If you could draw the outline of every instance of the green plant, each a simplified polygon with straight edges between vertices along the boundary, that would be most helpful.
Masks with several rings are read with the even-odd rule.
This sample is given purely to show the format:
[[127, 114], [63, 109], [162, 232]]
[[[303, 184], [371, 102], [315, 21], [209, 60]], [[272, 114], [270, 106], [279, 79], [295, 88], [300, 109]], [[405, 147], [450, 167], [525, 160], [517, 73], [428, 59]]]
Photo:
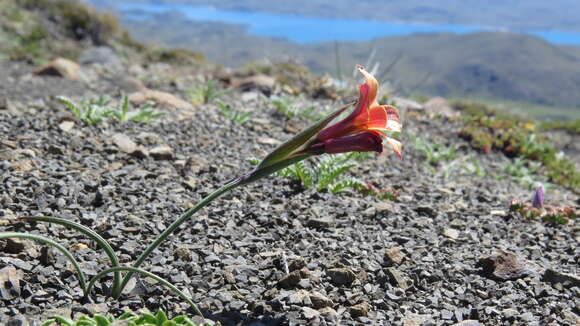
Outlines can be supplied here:
[[525, 186], [530, 187], [536, 183], [540, 181], [539, 175], [541, 167], [541, 163], [535, 162], [518, 157], [514, 159], [506, 161], [502, 168], [502, 170], [510, 176], [511, 176], [514, 181]]
[[[369, 157], [369, 153], [365, 152], [350, 152], [352, 153], [338, 154], [331, 156], [325, 156], [310, 163], [299, 162], [276, 172], [278, 176], [298, 181], [305, 189], [314, 189], [318, 191], [328, 190], [331, 194], [336, 194], [348, 192], [355, 192], [367, 195], [371, 195], [382, 198], [388, 198], [393, 199], [397, 194], [391, 190], [382, 190], [355, 178], [344, 175]], [[259, 160], [252, 159], [249, 163], [258, 164]]]
[[411, 136], [412, 142], [415, 150], [419, 151], [425, 158], [427, 163], [433, 167], [437, 167], [442, 161], [447, 161], [452, 160], [458, 157], [457, 150], [457, 146], [446, 145], [439, 143], [433, 143], [424, 138]]
[[198, 326], [199, 324], [194, 323], [187, 315], [180, 315], [170, 319], [163, 310], [159, 309], [156, 314], [145, 313], [145, 312], [136, 315], [132, 312], [127, 312], [116, 318], [96, 314], [91, 317], [89, 316], [83, 315], [73, 320], [60, 316], [53, 317], [41, 323], [40, 326], [54, 326], [58, 325], [63, 326], [112, 326], [116, 325], [137, 326]]
[[236, 110], [229, 105], [224, 103], [220, 101], [217, 101], [216, 103], [220, 109], [221, 114], [226, 118], [232, 121], [236, 124], [243, 124], [249, 121], [251, 117], [252, 113], [253, 112], [245, 112], [237, 110]]
[[542, 122], [539, 126], [540, 129], [553, 130], [564, 130], [576, 134], [580, 134], [580, 118], [575, 120], [564, 120], [548, 121]]
[[[0, 239], [15, 238], [25, 238], [43, 242], [60, 250], [75, 267], [81, 287], [85, 296], [89, 297], [97, 281], [109, 274], [113, 274], [112, 284], [110, 294], [113, 298], [118, 299], [131, 278], [136, 273], [152, 278], [170, 290], [188, 303], [197, 314], [202, 315], [195, 304], [183, 293], [170, 283], [152, 273], [139, 268], [150, 254], [173, 234], [198, 211], [226, 192], [254, 182], [309, 158], [326, 154], [344, 154], [354, 152], [383, 152], [383, 139], [376, 130], [370, 128], [370, 118], [365, 114], [368, 110], [388, 110], [383, 107], [375, 104], [376, 99], [369, 97], [368, 107], [360, 106], [346, 118], [330, 126], [328, 125], [349, 108], [350, 104], [335, 111], [310, 126], [282, 144], [268, 155], [251, 171], [228, 181], [181, 215], [154, 239], [130, 266], [121, 266], [117, 255], [108, 242], [96, 232], [85, 226], [67, 219], [55, 217], [37, 216], [22, 217], [20, 221], [34, 221], [58, 224], [75, 230], [95, 241], [100, 249], [104, 251], [109, 258], [111, 267], [103, 269], [87, 282], [85, 275], [71, 253], [61, 245], [45, 237], [34, 235], [14, 232], [0, 233]], [[318, 164], [318, 170], [323, 171], [323, 177], [316, 181], [318, 188], [324, 185], [332, 191], [338, 192], [348, 186], [347, 182], [337, 188], [337, 178], [349, 168], [348, 160], [355, 160], [363, 154], [350, 154], [346, 159], [341, 155], [338, 160], [320, 159], [327, 163]], [[391, 120], [387, 119], [386, 111], [383, 120], [372, 120], [373, 128], [379, 124], [380, 130], [400, 132], [401, 126], [393, 123], [398, 120], [397, 111], [391, 108], [390, 114]], [[367, 82], [365, 89], [378, 88], [377, 81], [360, 66], [358, 70], [365, 75]], [[385, 134], [383, 137], [387, 139], [400, 158], [400, 143], [395, 139]], [[371, 90], [370, 94], [376, 93]]]
[[549, 140], [536, 134], [536, 125], [532, 122], [517, 116], [500, 112], [481, 104], [461, 103], [455, 103], [456, 107], [464, 112], [465, 125], [459, 133], [459, 136], [470, 142], [471, 146], [487, 153], [495, 150], [503, 152], [507, 157], [519, 157], [539, 162], [543, 168], [538, 170], [542, 172], [553, 182], [567, 187], [576, 192], [580, 190], [580, 173], [573, 162], [559, 153], [557, 149], [552, 146]]
[[67, 107], [81, 121], [89, 125], [93, 125], [103, 121], [107, 118], [111, 118], [120, 122], [124, 122], [131, 121], [139, 123], [147, 123], [152, 122], [156, 119], [164, 115], [164, 113], [152, 110], [150, 104], [143, 105], [135, 110], [131, 110], [129, 100], [127, 96], [123, 96], [117, 107], [110, 107], [110, 100], [106, 97], [102, 96], [92, 99], [83, 99], [79, 105], [65, 97], [59, 96], [56, 98]]
[[219, 87], [217, 80], [208, 80], [195, 88], [187, 92], [193, 104], [207, 104], [212, 103], [229, 92], [226, 90], [219, 90], [218, 85]]
[[312, 121], [316, 121], [326, 114], [323, 112], [317, 112], [316, 107], [312, 105], [305, 107], [299, 105], [295, 105], [290, 98], [278, 98], [272, 100], [272, 103], [275, 107], [277, 113], [281, 114], [288, 119], [291, 119], [297, 117], [306, 119]]

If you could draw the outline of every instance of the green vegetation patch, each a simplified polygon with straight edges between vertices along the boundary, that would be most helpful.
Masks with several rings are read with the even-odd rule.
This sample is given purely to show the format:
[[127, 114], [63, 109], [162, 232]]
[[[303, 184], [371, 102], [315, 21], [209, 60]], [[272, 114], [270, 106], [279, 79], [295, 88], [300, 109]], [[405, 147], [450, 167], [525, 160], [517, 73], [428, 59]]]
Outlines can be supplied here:
[[194, 323], [188, 316], [184, 315], [177, 316], [171, 319], [167, 317], [166, 313], [159, 309], [156, 314], [144, 313], [137, 315], [131, 312], [127, 312], [121, 315], [119, 318], [109, 317], [97, 314], [93, 315], [92, 317], [84, 315], [74, 320], [69, 319], [61, 316], [56, 316], [49, 319], [40, 324], [42, 326], [110, 326], [118, 325], [135, 326], [201, 326], [202, 324]]
[[500, 151], [510, 158], [521, 157], [542, 163], [542, 172], [553, 182], [567, 187], [575, 191], [580, 190], [580, 173], [573, 162], [564, 156], [545, 138], [536, 133], [537, 128], [535, 123], [517, 116], [499, 112], [484, 105], [466, 102], [455, 102], [454, 107], [464, 113], [465, 125], [459, 132], [460, 137], [470, 142], [471, 146], [485, 152]]

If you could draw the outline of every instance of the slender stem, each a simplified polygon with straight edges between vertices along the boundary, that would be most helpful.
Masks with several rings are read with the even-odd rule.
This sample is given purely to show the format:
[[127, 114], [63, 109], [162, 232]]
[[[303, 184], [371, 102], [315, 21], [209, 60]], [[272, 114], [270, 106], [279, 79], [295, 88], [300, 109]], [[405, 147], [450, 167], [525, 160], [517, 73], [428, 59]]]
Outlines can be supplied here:
[[59, 250], [62, 254], [66, 256], [76, 269], [79, 279], [79, 283], [86, 297], [88, 293], [84, 274], [81, 269], [79, 264], [73, 256], [71, 252], [64, 247], [58, 243], [50, 239], [40, 236], [32, 234], [20, 233], [0, 233], [0, 239], [15, 238], [19, 238], [30, 239], [45, 243]]
[[203, 315], [195, 303], [182, 292], [169, 282], [158, 276], [150, 272], [140, 269], [134, 267], [124, 266], [116, 266], [102, 271], [93, 277], [89, 282], [86, 289], [89, 294], [97, 281], [106, 275], [112, 272], [127, 271], [130, 273], [137, 273], [142, 274], [148, 277], [152, 278], [163, 285], [168, 288], [184, 300], [193, 308], [195, 313], [203, 317]]
[[[242, 179], [238, 178], [231, 181], [207, 196], [203, 199], [195, 206], [191, 208], [184, 213], [166, 229], [149, 245], [133, 264], [133, 268], [138, 268], [147, 258], [151, 253], [154, 250], [165, 240], [181, 225], [202, 208], [221, 195], [234, 188], [242, 183]], [[120, 293], [134, 273], [130, 270], [124, 277], [121, 283], [120, 290], [116, 297], [117, 299]]]
[[[40, 216], [27, 216], [22, 219], [27, 220], [40, 221], [58, 224], [66, 226], [76, 230], [84, 234], [94, 240], [110, 259], [112, 267], [116, 267], [120, 265], [116, 254], [108, 242], [97, 233], [89, 228], [85, 226], [75, 222], [60, 218]], [[120, 272], [116, 271], [114, 274], [112, 293], [113, 297], [118, 296], [121, 291], [120, 287], [121, 277]]]

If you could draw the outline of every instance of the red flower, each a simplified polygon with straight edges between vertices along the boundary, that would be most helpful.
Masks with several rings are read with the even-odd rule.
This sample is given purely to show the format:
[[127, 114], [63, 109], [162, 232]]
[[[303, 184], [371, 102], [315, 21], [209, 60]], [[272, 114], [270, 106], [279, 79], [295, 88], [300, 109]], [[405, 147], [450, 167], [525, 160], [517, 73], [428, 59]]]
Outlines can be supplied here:
[[382, 152], [382, 136], [389, 143], [397, 155], [401, 158], [401, 143], [395, 139], [388, 136], [388, 132], [400, 132], [402, 128], [397, 109], [391, 106], [378, 104], [376, 98], [379, 85], [376, 79], [361, 66], [356, 66], [366, 79], [365, 83], [359, 86], [359, 97], [354, 111], [346, 118], [320, 131], [316, 137], [316, 141], [311, 145], [307, 151], [314, 154], [329, 153], [338, 153], [356, 151], [369, 151]]

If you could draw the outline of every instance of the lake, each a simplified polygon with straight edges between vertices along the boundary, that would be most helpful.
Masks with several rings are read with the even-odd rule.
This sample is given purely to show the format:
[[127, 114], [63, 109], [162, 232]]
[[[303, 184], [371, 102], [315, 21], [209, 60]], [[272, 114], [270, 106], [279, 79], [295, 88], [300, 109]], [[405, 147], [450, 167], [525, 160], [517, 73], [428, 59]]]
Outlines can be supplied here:
[[[405, 35], [417, 33], [425, 33], [448, 32], [459, 34], [481, 31], [498, 31], [499, 29], [479, 26], [445, 25], [411, 24], [403, 23], [348, 19], [336, 19], [274, 14], [245, 11], [226, 10], [183, 4], [143, 4], [120, 2], [117, 6], [118, 12], [127, 18], [138, 19], [146, 19], [152, 15], [170, 12], [179, 12], [191, 20], [242, 24], [247, 26], [247, 32], [252, 35], [280, 38], [300, 43], [309, 43], [327, 41], [365, 41], [380, 37]], [[571, 44], [580, 45], [580, 33], [574, 33], [555, 31], [518, 31], [527, 34], [534, 35], [556, 44]], [[92, 0], [93, 3], [98, 4], [98, 0]]]

